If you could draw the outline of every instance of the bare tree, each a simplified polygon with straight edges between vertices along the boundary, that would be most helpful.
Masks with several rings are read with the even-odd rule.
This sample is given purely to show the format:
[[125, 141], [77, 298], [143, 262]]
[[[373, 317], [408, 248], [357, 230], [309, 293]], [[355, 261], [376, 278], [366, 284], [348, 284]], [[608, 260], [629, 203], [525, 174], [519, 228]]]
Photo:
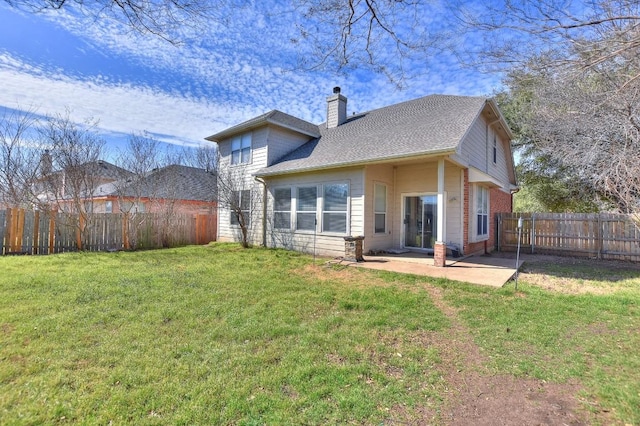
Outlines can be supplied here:
[[[602, 72], [618, 61], [628, 61], [637, 55], [640, 44], [640, 2], [624, 0], [597, 0], [588, 2], [565, 0], [548, 0], [536, 2], [524, 0], [505, 0], [481, 5], [461, 0], [457, 6], [457, 15], [467, 32], [466, 37], [476, 39], [475, 49], [466, 49], [466, 61], [489, 71], [504, 71], [525, 65], [530, 69], [543, 72], [551, 69], [567, 78], [572, 78], [587, 70]], [[623, 88], [640, 77], [640, 68], [629, 68], [626, 76], [617, 82], [617, 89]]]
[[0, 118], [0, 205], [4, 204], [13, 207], [30, 207], [34, 201], [32, 190], [32, 185], [40, 171], [40, 148], [33, 138], [38, 121], [34, 111], [29, 110], [23, 113], [5, 111]]
[[[640, 149], [640, 2], [624, 0], [599, 0], [587, 3], [565, 0], [550, 0], [539, 2], [506, 0], [481, 6], [466, 3], [459, 7], [459, 15], [469, 31], [467, 35], [478, 41], [476, 50], [468, 53], [467, 60], [488, 71], [508, 71], [506, 83], [516, 104], [510, 122], [516, 131], [525, 156], [522, 165], [531, 172], [540, 174], [540, 181], [552, 178], [571, 196], [587, 200], [607, 200], [620, 212], [640, 212], [640, 183], [637, 159]], [[552, 195], [540, 194], [548, 199]]]
[[125, 216], [127, 234], [124, 248], [136, 248], [139, 244], [138, 238], [140, 231], [148, 217], [145, 213], [148, 209], [145, 205], [157, 194], [157, 189], [147, 179], [148, 175], [155, 169], [162, 167], [160, 145], [158, 141], [146, 134], [130, 134], [126, 148], [118, 153], [116, 164], [123, 169], [120, 179], [114, 183], [114, 190], [118, 197], [118, 211]]
[[203, 169], [209, 172], [215, 172], [217, 165], [218, 157], [218, 153], [215, 145], [202, 145], [196, 148], [184, 148], [182, 155], [182, 161], [184, 164], [189, 166]]
[[78, 215], [79, 220], [72, 220], [66, 225], [75, 227], [78, 234], [77, 239], [78, 249], [82, 250], [86, 231], [93, 214], [93, 202], [94, 190], [102, 183], [100, 169], [105, 142], [97, 136], [95, 129], [96, 123], [89, 121], [83, 127], [71, 122], [68, 111], [65, 115], [59, 115], [49, 118], [45, 126], [40, 129], [41, 137], [41, 144], [48, 147], [51, 158], [51, 172], [46, 173], [39, 178], [38, 186], [40, 190], [40, 202], [45, 203], [58, 210]]
[[432, 18], [442, 7], [439, 2], [427, 0], [396, 0], [392, 1], [364, 0], [350, 0], [342, 2], [331, 0], [304, 0], [297, 3], [296, 13], [303, 18], [297, 26], [299, 36], [293, 39], [293, 43], [306, 45], [305, 53], [300, 59], [300, 67], [307, 69], [322, 69], [327, 68], [341, 70], [359, 69], [366, 67], [385, 75], [392, 81], [401, 86], [406, 78], [410, 78], [413, 71], [409, 65], [411, 61], [427, 61], [448, 47], [446, 33], [441, 27], [429, 24]]
[[133, 30], [142, 34], [151, 34], [174, 44], [181, 43], [178, 35], [183, 27], [195, 27], [207, 25], [207, 20], [212, 19], [218, 3], [183, 0], [160, 0], [156, 1], [136, 0], [97, 0], [93, 1], [77, 0], [4, 0], [10, 5], [17, 8], [34, 12], [50, 10], [75, 9], [86, 15], [92, 17], [96, 23], [101, 19], [108, 18], [121, 22]]
[[230, 214], [230, 220], [232, 225], [237, 225], [239, 232], [238, 238], [242, 246], [246, 248], [250, 247], [251, 243], [251, 234], [256, 225], [255, 220], [260, 216], [256, 214], [261, 207], [261, 188], [247, 171], [245, 167], [241, 165], [237, 165], [232, 167], [227, 165], [219, 165], [217, 171], [217, 201], [219, 208], [228, 209]]
[[535, 132], [534, 146], [541, 152], [558, 160], [561, 165], [569, 167], [576, 179], [587, 183], [610, 200], [622, 213], [640, 212], [640, 164], [638, 160], [640, 153], [640, 83], [626, 82], [627, 90], [620, 91], [616, 89], [627, 76], [624, 72], [619, 77], [587, 74], [584, 78], [570, 80], [554, 79], [537, 88], [530, 128]]

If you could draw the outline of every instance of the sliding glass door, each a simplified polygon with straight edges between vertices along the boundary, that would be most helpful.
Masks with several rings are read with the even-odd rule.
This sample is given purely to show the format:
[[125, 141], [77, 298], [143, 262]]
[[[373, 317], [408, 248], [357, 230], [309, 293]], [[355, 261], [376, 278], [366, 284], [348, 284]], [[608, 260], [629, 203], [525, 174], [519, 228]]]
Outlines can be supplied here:
[[404, 246], [408, 248], [429, 249], [433, 249], [436, 240], [437, 224], [437, 195], [420, 195], [418, 196], [404, 196]]

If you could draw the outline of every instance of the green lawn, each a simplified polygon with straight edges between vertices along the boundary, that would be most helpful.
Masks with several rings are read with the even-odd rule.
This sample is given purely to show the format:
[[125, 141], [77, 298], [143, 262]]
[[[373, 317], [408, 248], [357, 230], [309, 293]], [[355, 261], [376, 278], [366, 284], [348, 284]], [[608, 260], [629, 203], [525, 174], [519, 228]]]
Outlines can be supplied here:
[[640, 424], [640, 277], [630, 276], [638, 286], [626, 285], [601, 295], [569, 295], [543, 290], [521, 281], [518, 294], [511, 285], [499, 290], [413, 276], [361, 270], [340, 271], [313, 264], [312, 258], [292, 252], [215, 244], [210, 246], [130, 253], [76, 253], [38, 257], [0, 257], [0, 424], [43, 424], [66, 423], [101, 424], [384, 424], [400, 410], [408, 420], [427, 409], [437, 415], [447, 394], [441, 367], [446, 361], [425, 336], [446, 336], [450, 325], [446, 316], [432, 303], [427, 286], [441, 286], [446, 302], [459, 309], [459, 315], [482, 350], [492, 355], [490, 368], [497, 372], [536, 377], [555, 382], [580, 381], [585, 389], [584, 409], [606, 409], [620, 423]]

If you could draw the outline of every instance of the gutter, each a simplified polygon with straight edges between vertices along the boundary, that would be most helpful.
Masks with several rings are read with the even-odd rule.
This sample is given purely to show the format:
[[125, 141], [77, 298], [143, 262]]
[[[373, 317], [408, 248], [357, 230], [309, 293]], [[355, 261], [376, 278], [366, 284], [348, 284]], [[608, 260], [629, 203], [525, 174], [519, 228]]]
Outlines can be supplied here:
[[375, 159], [367, 161], [355, 161], [343, 163], [325, 165], [321, 166], [304, 168], [298, 168], [290, 170], [268, 172], [264, 173], [256, 172], [254, 175], [258, 177], [279, 176], [293, 174], [327, 170], [332, 169], [363, 166], [374, 164], [392, 163], [401, 160], [413, 158], [416, 159], [427, 159], [433, 157], [438, 157], [444, 155], [456, 154], [456, 150], [451, 148], [447, 148], [419, 155], [412, 153], [402, 155], [393, 157], [387, 157], [383, 159]]

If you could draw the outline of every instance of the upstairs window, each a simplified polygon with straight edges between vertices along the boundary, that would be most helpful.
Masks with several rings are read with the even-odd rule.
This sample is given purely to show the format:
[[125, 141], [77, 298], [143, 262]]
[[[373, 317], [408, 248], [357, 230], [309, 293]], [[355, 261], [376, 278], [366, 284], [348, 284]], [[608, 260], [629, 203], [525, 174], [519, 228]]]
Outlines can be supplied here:
[[492, 150], [493, 158], [493, 163], [496, 164], [497, 162], [497, 139], [495, 135], [494, 134], [493, 143], [493, 152]]
[[251, 145], [252, 133], [247, 133], [240, 136], [237, 136], [232, 139], [231, 154], [231, 164], [234, 165], [248, 163], [250, 162], [251, 150]]

